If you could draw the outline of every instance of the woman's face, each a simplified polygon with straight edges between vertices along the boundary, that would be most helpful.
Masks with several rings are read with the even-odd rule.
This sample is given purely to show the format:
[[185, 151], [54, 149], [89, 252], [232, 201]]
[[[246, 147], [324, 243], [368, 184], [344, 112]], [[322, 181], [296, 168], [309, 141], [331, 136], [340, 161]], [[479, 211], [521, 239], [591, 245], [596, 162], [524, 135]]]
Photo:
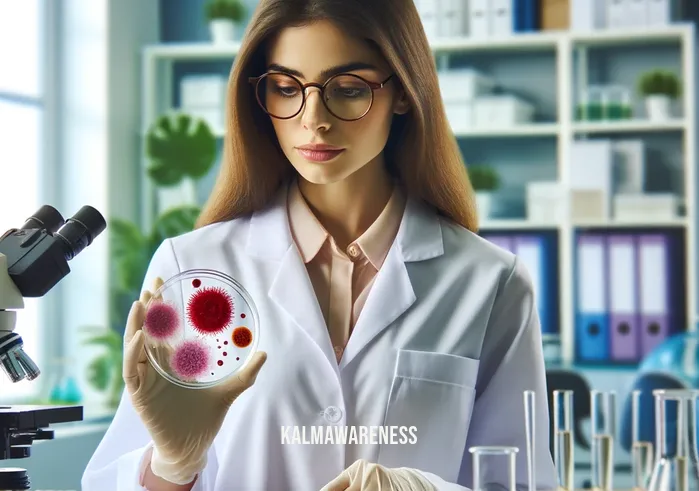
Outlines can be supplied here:
[[[306, 88], [305, 107], [292, 119], [271, 118], [280, 145], [287, 158], [304, 179], [314, 184], [329, 184], [343, 180], [368, 164], [376, 167], [383, 166], [382, 152], [387, 141], [394, 113], [405, 113], [407, 105], [396, 89], [393, 79], [382, 88], [373, 91], [373, 102], [369, 111], [363, 118], [355, 121], [343, 121], [360, 115], [371, 101], [372, 94], [355, 77], [340, 77], [328, 87], [324, 96], [335, 115], [323, 104], [319, 88]], [[335, 73], [347, 73], [357, 75], [370, 82], [381, 83], [392, 74], [382, 56], [367, 44], [346, 34], [331, 23], [323, 21], [300, 27], [290, 27], [280, 31], [268, 53], [268, 70], [293, 74], [302, 84], [313, 83], [323, 84]], [[284, 117], [291, 114], [301, 105], [301, 91], [288, 77], [267, 77], [268, 82], [262, 90], [269, 109]]]

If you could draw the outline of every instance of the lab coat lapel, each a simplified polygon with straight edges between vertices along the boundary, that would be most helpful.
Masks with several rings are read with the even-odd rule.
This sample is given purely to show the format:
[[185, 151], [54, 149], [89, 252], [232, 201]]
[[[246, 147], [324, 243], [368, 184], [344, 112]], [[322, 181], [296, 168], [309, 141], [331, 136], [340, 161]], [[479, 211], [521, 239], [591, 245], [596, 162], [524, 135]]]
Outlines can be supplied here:
[[305, 265], [292, 237], [289, 225], [286, 205], [287, 189], [285, 185], [277, 199], [269, 208], [254, 213], [251, 219], [247, 245], [247, 250], [250, 255], [277, 263], [277, 269], [268, 293], [272, 301], [300, 328], [305, 331], [331, 364], [335, 372], [339, 373], [336, 359], [323, 315]]
[[415, 278], [410, 275], [409, 262], [431, 259], [444, 253], [440, 220], [434, 210], [413, 199], [408, 199], [402, 221], [396, 238], [376, 278], [341, 359], [340, 371], [346, 366], [383, 331], [410, 308], [417, 299], [413, 286]]

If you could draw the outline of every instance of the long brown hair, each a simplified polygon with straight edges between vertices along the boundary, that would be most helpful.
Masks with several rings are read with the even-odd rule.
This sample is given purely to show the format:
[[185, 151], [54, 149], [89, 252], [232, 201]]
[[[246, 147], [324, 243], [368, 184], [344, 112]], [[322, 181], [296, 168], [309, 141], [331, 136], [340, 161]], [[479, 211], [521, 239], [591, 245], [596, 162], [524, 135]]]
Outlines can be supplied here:
[[432, 205], [444, 216], [472, 231], [478, 228], [473, 190], [459, 149], [446, 118], [439, 89], [434, 59], [413, 0], [260, 0], [249, 25], [232, 69], [228, 87], [227, 127], [221, 169], [215, 186], [196, 224], [197, 228], [251, 213], [267, 205], [284, 182], [295, 172], [281, 150], [269, 118], [258, 105], [248, 78], [265, 72], [265, 47], [283, 27], [305, 25], [317, 20], [328, 20], [371, 43], [378, 48], [393, 70], [410, 103], [410, 110], [407, 114], [394, 117], [384, 155], [389, 170], [400, 182], [410, 196], [423, 200]]

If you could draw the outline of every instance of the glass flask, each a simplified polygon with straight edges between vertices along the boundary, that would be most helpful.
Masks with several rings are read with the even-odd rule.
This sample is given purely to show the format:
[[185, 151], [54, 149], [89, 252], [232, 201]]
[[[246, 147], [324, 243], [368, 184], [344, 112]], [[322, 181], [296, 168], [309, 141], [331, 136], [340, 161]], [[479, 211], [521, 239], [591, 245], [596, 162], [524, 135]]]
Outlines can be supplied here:
[[143, 328], [146, 352], [149, 362], [164, 378], [177, 385], [186, 388], [205, 388], [218, 385], [241, 370], [249, 361], [257, 348], [259, 340], [259, 315], [251, 297], [245, 289], [231, 277], [213, 270], [187, 270], [169, 279], [154, 293], [147, 305]]
[[632, 393], [632, 448], [631, 446], [632, 464], [633, 486], [634, 491], [646, 490], [653, 468], [653, 442], [643, 440], [640, 435], [641, 421], [641, 400], [642, 390], [634, 390]]
[[690, 390], [676, 389], [674, 390], [657, 390], [653, 391], [655, 399], [655, 422], [656, 434], [654, 467], [647, 489], [649, 491], [694, 491], [699, 489], [697, 439], [696, 435], [698, 390]]
[[613, 491], [614, 455], [613, 451], [616, 432], [616, 395], [614, 391], [605, 392], [593, 390], [591, 394], [592, 446], [592, 488], [601, 491]]
[[502, 488], [505, 491], [517, 491], [516, 484], [516, 457], [519, 449], [517, 447], [505, 446], [476, 446], [469, 449], [473, 457], [473, 491], [487, 491], [491, 483], [484, 482], [481, 459], [484, 457], [503, 457], [508, 459], [508, 475], [506, 487]]
[[554, 402], [554, 457], [559, 486], [562, 489], [573, 491], [574, 487], [574, 445], [572, 425], [573, 391], [569, 390], [557, 390], [553, 392]]

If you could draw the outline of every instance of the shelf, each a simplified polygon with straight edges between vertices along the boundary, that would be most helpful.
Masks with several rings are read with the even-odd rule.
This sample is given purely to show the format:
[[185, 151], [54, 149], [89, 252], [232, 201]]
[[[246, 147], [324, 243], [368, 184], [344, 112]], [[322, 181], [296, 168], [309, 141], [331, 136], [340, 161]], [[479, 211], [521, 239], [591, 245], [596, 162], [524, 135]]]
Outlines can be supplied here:
[[500, 230], [529, 230], [552, 229], [560, 228], [558, 224], [530, 221], [523, 218], [521, 219], [491, 219], [485, 220], [480, 224], [479, 228], [481, 231]]
[[649, 43], [676, 43], [680, 41], [684, 35], [693, 32], [693, 24], [689, 23], [678, 23], [676, 24], [667, 26], [612, 29], [600, 29], [587, 32], [571, 32], [570, 35], [571, 42], [577, 45], [592, 46], [630, 46], [637, 45], [643, 47], [647, 47]]
[[475, 128], [466, 130], [454, 131], [455, 138], [489, 138], [504, 137], [553, 136], [557, 135], [558, 127], [557, 123], [532, 123], [530, 124], [523, 124], [515, 126], [503, 128], [493, 127], [495, 128]]
[[147, 46], [144, 51], [145, 55], [153, 59], [160, 59], [172, 61], [199, 60], [197, 61], [210, 60], [222, 60], [234, 58], [240, 48], [240, 43], [220, 43], [216, 44], [212, 43], [165, 43], [156, 45]]
[[[678, 24], [654, 28], [601, 30], [587, 32], [547, 31], [524, 33], [502, 37], [482, 38], [459, 37], [449, 38], [438, 38], [431, 40], [430, 47], [434, 53], [440, 54], [475, 51], [514, 51], [518, 52], [555, 50], [559, 42], [568, 40], [575, 45], [596, 46], [635, 45], [646, 46], [650, 43], [667, 42], [678, 42], [685, 35], [693, 31], [692, 24]], [[147, 46], [144, 50], [145, 55], [152, 58], [171, 61], [233, 59], [241, 46], [240, 42], [215, 44], [210, 42], [200, 42], [198, 43], [169, 43]]]
[[612, 219], [608, 220], [577, 221], [572, 225], [576, 228], [601, 228], [605, 229], [620, 228], [657, 228], [680, 227], [687, 227], [690, 221], [685, 217], [678, 217], [673, 219], [663, 220], [656, 220], [652, 219], [648, 220], [616, 220]]
[[458, 37], [450, 38], [438, 38], [431, 40], [430, 44], [432, 51], [438, 54], [443, 54], [453, 52], [478, 51], [542, 51], [555, 50], [558, 42], [567, 33], [563, 32], [537, 32], [499, 37], [483, 38]]
[[573, 129], [574, 133], [582, 134], [589, 133], [622, 133], [645, 132], [683, 131], [686, 127], [686, 123], [684, 119], [675, 119], [662, 122], [643, 120], [611, 121], [585, 122], [577, 122], [573, 123]]

